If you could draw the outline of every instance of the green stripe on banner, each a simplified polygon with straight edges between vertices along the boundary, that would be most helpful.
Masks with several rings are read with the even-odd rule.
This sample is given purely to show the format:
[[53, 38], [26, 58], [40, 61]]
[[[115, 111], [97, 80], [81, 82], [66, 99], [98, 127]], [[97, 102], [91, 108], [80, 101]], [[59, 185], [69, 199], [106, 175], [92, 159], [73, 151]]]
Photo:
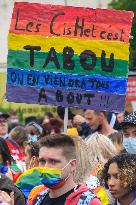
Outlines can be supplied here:
[[[35, 52], [34, 57], [34, 65], [32, 68], [30, 65], [30, 52], [28, 51], [17, 51], [9, 50], [8, 55], [8, 68], [17, 68], [26, 70], [30, 70], [45, 71], [59, 72], [67, 74], [71, 74], [90, 75], [100, 75], [104, 76], [121, 77], [127, 77], [128, 67], [128, 61], [122, 60], [114, 60], [114, 68], [112, 72], [106, 72], [102, 70], [101, 65], [101, 58], [97, 58], [96, 66], [91, 70], [86, 70], [81, 66], [80, 61], [79, 55], [74, 55], [72, 58], [72, 59], [75, 64], [75, 66], [73, 70], [68, 70], [63, 68], [63, 54], [61, 53], [57, 53], [57, 58], [60, 65], [60, 69], [57, 69], [55, 66], [54, 62], [49, 62], [47, 66], [45, 68], [43, 67], [45, 63], [48, 53], [46, 52]], [[92, 60], [88, 58], [88, 62], [86, 61], [89, 64], [93, 63], [92, 62]], [[106, 59], [106, 63], [108, 66], [109, 62], [109, 59]]]

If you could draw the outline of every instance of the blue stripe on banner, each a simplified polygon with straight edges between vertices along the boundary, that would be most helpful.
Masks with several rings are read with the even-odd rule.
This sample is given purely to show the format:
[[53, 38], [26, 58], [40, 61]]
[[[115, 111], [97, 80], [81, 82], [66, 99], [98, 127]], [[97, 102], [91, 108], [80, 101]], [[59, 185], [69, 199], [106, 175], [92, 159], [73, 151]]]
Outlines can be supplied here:
[[35, 71], [29, 70], [31, 71], [18, 69], [8, 68], [7, 80], [8, 84], [8, 85], [21, 86], [35, 87], [40, 88], [38, 87], [53, 88], [63, 88], [69, 90], [81, 90], [85, 91], [85, 90], [89, 91], [106, 92], [120, 94], [126, 94], [127, 83], [127, 79], [125, 78], [118, 78], [108, 77], [93, 75], [82, 75], [72, 74], [74, 75], [60, 73], [50, 72], [45, 72]]
[[6, 96], [8, 101], [13, 102], [19, 103], [38, 104], [47, 104], [59, 106], [70, 107], [78, 107], [84, 109], [103, 110], [113, 112], [123, 112], [125, 109], [125, 95], [121, 95], [109, 93], [80, 91], [76, 90], [71, 91], [64, 89], [59, 89], [43, 88], [14, 86], [7, 85], [7, 89]]

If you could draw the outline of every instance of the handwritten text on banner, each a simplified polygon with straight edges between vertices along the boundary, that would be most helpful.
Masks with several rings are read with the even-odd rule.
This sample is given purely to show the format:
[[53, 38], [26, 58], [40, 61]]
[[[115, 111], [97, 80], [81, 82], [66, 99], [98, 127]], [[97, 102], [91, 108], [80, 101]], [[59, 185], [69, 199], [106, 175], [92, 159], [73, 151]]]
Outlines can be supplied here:
[[125, 99], [127, 83], [129, 52], [129, 39], [132, 23], [133, 13], [126, 11], [120, 11], [104, 9], [97, 9], [77, 7], [71, 7], [22, 2], [15, 2], [9, 34], [8, 50], [9, 48], [8, 57], [7, 88], [7, 100], [16, 102], [42, 104], [61, 105], [67, 107], [76, 107], [119, 112], [125, 110]]

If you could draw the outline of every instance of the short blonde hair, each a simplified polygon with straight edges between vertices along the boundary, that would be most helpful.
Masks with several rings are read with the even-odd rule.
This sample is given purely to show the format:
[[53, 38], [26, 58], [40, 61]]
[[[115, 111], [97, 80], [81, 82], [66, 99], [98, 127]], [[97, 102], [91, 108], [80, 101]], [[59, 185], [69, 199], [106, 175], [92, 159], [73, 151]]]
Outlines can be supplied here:
[[116, 155], [118, 154], [118, 152], [116, 148], [110, 139], [106, 136], [98, 133], [94, 133], [94, 134], [90, 136], [90, 138], [86, 141], [88, 148], [88, 154], [90, 166], [90, 172], [92, 172], [99, 164], [104, 165], [108, 160], [112, 158]]

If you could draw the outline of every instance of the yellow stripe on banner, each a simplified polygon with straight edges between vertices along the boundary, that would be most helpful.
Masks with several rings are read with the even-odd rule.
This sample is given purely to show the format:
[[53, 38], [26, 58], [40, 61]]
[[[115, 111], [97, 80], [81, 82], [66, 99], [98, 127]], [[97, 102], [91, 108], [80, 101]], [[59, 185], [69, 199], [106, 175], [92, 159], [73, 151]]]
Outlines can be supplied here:
[[94, 52], [95, 53], [97, 57], [101, 57], [101, 53], [103, 49], [106, 53], [106, 58], [110, 58], [111, 53], [114, 53], [114, 58], [117, 59], [124, 60], [128, 60], [129, 58], [129, 44], [123, 42], [98, 40], [83, 40], [75, 38], [71, 38], [53, 37], [36, 36], [24, 35], [14, 34], [10, 33], [8, 37], [9, 42], [8, 45], [8, 49], [13, 50], [24, 50], [24, 46], [28, 45], [35, 46], [41, 46], [41, 52], [48, 52], [52, 46], [53, 47], [54, 47], [57, 53], [62, 53], [65, 46], [72, 47], [74, 51], [74, 53], [79, 55], [79, 54], [85, 50], [90, 50]]

